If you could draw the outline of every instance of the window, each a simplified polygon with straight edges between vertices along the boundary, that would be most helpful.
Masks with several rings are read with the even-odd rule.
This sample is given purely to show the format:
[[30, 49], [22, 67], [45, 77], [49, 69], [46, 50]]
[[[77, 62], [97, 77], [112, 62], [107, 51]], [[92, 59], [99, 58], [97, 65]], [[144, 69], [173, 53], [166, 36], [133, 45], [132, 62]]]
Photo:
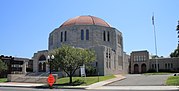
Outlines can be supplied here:
[[168, 69], [170, 69], [170, 64], [168, 62]]
[[84, 30], [81, 30], [81, 40], [84, 40]]
[[171, 68], [173, 68], [173, 64], [171, 62]]
[[152, 64], [152, 69], [154, 69], [154, 64]]
[[111, 57], [110, 52], [109, 54], [109, 60]]
[[168, 69], [167, 66], [166, 62], [165, 65], [165, 69]]
[[63, 42], [63, 32], [61, 32], [61, 42]]
[[106, 53], [106, 58], [108, 58], [108, 53]]
[[110, 41], [110, 35], [108, 30], [107, 37], [107, 41]]
[[64, 41], [68, 40], [67, 39], [67, 31], [65, 31], [65, 36]]
[[106, 41], [106, 35], [104, 30], [103, 35], [103, 40]]
[[86, 33], [86, 40], [89, 40], [89, 30], [87, 28]]

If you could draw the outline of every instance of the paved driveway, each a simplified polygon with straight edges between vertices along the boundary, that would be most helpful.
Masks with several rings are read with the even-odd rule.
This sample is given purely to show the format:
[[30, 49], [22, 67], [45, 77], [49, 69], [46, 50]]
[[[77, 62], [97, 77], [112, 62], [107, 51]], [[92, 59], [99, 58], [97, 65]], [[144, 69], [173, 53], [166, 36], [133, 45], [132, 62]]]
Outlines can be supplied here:
[[172, 76], [170, 75], [150, 75], [136, 74], [128, 74], [130, 75], [126, 75], [126, 79], [119, 81], [117, 81], [107, 85], [108, 86], [164, 86], [165, 84], [165, 82], [169, 76]]

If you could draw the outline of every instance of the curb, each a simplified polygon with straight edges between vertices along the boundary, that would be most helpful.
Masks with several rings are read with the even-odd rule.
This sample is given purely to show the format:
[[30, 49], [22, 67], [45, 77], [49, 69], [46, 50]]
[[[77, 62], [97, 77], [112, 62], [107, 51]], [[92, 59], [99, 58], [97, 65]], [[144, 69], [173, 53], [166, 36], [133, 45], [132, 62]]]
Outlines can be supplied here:
[[104, 81], [103, 81], [96, 83], [95, 83], [91, 85], [89, 85], [89, 87], [85, 89], [95, 89], [99, 87], [104, 86], [111, 83], [125, 79], [126, 79], [126, 77], [122, 77], [120, 78], [115, 78]]

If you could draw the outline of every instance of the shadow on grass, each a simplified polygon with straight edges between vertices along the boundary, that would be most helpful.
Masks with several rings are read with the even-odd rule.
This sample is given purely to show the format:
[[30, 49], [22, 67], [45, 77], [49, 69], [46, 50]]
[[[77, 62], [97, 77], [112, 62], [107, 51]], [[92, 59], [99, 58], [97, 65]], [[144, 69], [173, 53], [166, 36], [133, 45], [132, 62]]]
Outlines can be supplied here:
[[86, 83], [82, 80], [79, 80], [79, 79], [71, 83], [67, 83], [59, 84], [54, 84], [54, 86], [78, 86]]

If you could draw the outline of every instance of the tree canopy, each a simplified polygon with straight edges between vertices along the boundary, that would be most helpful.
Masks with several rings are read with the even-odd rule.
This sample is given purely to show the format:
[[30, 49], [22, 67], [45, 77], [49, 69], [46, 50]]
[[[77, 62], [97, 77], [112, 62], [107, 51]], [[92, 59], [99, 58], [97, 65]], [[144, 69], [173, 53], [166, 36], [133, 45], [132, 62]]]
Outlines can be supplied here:
[[0, 72], [7, 70], [7, 66], [0, 58]]
[[175, 51], [171, 53], [170, 56], [171, 57], [179, 57], [179, 47], [178, 45], [177, 49], [173, 50]]
[[64, 45], [60, 48], [58, 48], [52, 51], [52, 53], [55, 57], [54, 61], [52, 63], [53, 66], [57, 68], [57, 67], [61, 67], [59, 68], [61, 69], [65, 72], [67, 73], [67, 74], [70, 78], [70, 83], [72, 83], [72, 77], [77, 69], [79, 69], [83, 64], [87, 64], [92, 62], [95, 61], [96, 57], [94, 51], [88, 49], [76, 48], [66, 45]]

